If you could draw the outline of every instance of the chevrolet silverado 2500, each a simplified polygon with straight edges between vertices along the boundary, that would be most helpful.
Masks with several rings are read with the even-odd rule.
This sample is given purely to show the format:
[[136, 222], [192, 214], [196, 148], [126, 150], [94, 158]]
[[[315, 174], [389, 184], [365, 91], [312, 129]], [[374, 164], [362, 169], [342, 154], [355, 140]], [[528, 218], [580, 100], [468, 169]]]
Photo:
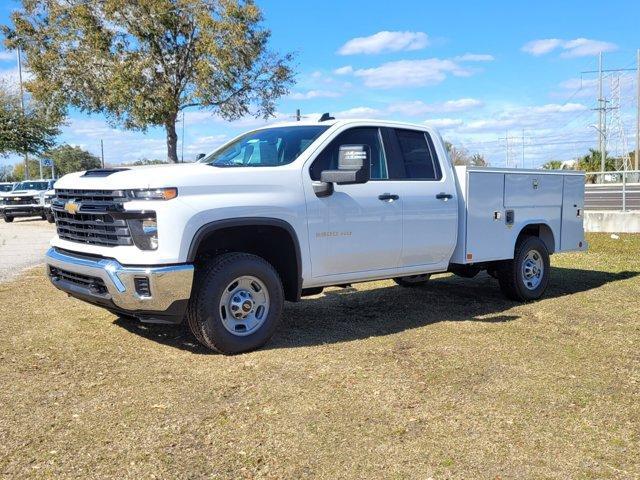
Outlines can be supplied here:
[[0, 216], [7, 222], [11, 222], [17, 217], [28, 217], [39, 216], [44, 219], [46, 218], [45, 207], [45, 192], [53, 188], [54, 180], [29, 180], [18, 183], [11, 191], [4, 193], [0, 193]]
[[428, 126], [372, 120], [326, 120], [312, 123], [297, 123], [261, 128], [235, 138], [195, 164], [94, 170], [67, 175], [56, 182], [52, 206], [58, 231], [46, 256], [47, 274], [54, 285], [74, 297], [144, 322], [187, 323], [194, 336], [206, 347], [228, 354], [251, 350], [266, 343], [278, 325], [285, 302], [321, 292], [323, 287], [390, 278], [406, 288], [424, 284], [432, 273], [448, 271], [469, 278], [484, 270], [496, 278], [507, 297], [524, 302], [540, 298], [548, 286], [550, 270], [549, 254], [586, 248], [583, 231], [584, 176], [583, 172], [453, 167], [440, 135]]

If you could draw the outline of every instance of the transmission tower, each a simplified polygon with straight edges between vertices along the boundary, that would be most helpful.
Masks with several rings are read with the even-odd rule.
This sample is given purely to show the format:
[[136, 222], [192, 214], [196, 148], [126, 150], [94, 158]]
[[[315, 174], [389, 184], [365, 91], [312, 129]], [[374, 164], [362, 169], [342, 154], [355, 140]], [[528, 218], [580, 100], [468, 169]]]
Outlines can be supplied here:
[[609, 133], [606, 138], [608, 145], [608, 149], [612, 154], [616, 161], [616, 170], [626, 170], [631, 169], [631, 161], [628, 146], [628, 141], [621, 113], [622, 98], [621, 75], [619, 74], [610, 77], [611, 112], [610, 122], [607, 129]]

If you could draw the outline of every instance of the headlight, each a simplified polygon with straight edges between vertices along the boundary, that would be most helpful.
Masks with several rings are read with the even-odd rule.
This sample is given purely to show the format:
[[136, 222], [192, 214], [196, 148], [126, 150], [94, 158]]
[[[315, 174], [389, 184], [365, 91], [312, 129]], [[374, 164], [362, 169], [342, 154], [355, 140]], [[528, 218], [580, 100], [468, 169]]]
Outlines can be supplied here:
[[158, 247], [158, 238], [157, 221], [154, 214], [146, 219], [131, 219], [127, 221], [135, 245], [142, 250], [156, 250]]
[[137, 190], [133, 190], [129, 191], [129, 196], [136, 199], [149, 200], [169, 200], [177, 197], [178, 193], [177, 188], [170, 188], [149, 189]]

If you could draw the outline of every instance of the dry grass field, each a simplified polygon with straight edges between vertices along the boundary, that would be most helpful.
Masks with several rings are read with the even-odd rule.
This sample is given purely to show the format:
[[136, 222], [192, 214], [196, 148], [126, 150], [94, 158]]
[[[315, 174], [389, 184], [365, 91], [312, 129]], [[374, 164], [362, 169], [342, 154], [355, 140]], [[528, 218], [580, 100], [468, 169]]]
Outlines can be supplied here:
[[590, 252], [554, 256], [551, 288], [544, 300], [524, 305], [504, 300], [494, 280], [484, 275], [470, 281], [442, 275], [423, 288], [405, 290], [389, 281], [361, 284], [352, 289], [330, 289], [323, 294], [286, 307], [283, 325], [265, 349], [233, 357], [211, 354], [196, 346], [181, 328], [141, 326], [66, 297], [43, 280], [42, 269], [31, 270], [13, 281], [0, 284], [0, 476], [7, 478], [391, 478], [558, 478], [640, 478], [640, 236], [590, 235]]

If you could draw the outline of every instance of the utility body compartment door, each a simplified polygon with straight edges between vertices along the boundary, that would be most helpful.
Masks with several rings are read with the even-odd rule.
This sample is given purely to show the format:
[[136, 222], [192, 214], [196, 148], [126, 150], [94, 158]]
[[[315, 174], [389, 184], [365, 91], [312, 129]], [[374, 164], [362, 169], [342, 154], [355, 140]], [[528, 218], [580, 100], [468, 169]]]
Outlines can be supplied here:
[[563, 176], [559, 175], [542, 174], [538, 175], [529, 173], [520, 174], [514, 173], [505, 175], [504, 204], [505, 208], [561, 206], [562, 200]]
[[503, 202], [505, 175], [501, 173], [491, 173], [468, 171], [467, 200], [466, 256], [465, 260], [469, 262], [494, 260], [507, 258], [512, 247], [508, 245], [508, 233]]
[[584, 204], [584, 194], [585, 188], [583, 176], [572, 175], [568, 175], [564, 177], [562, 220], [560, 250], [564, 251], [582, 249], [585, 244], [584, 239], [583, 214]]

